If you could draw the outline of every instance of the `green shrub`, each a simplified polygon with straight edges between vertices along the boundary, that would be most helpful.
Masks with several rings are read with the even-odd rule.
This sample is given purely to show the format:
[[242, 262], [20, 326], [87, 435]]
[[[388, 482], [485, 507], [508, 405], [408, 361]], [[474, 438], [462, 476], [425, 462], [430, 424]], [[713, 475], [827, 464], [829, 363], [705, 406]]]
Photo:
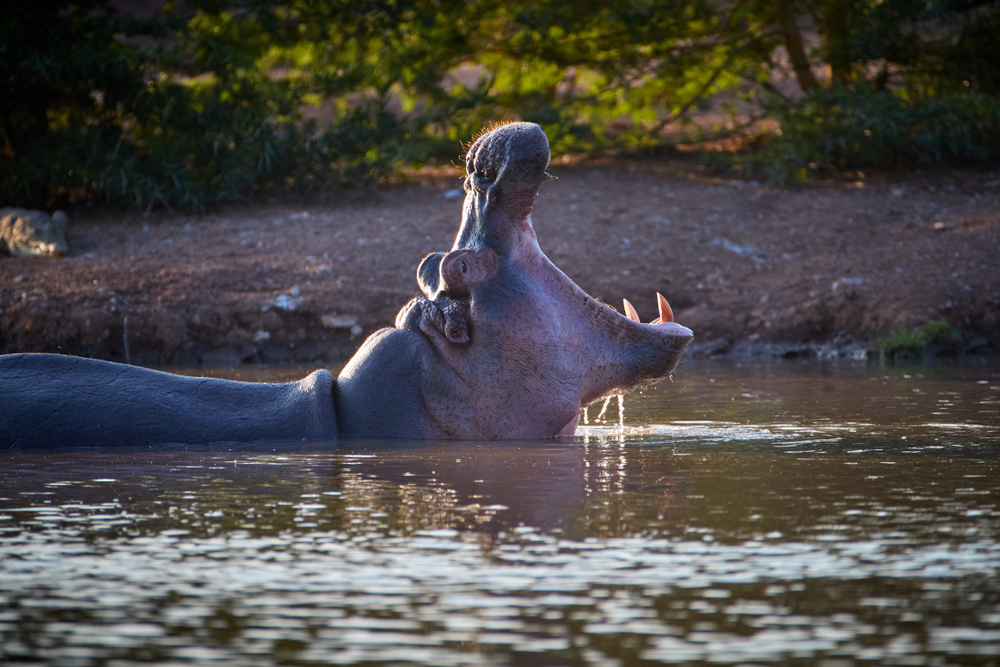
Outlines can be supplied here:
[[765, 108], [780, 124], [780, 133], [769, 137], [765, 146], [746, 161], [776, 182], [808, 179], [821, 170], [836, 170], [875, 166], [886, 167], [947, 162], [984, 163], [1000, 159], [1000, 99], [977, 93], [910, 100], [901, 94], [886, 91], [876, 92], [860, 81], [852, 90], [840, 88], [833, 92], [816, 90], [793, 102], [771, 98]]
[[74, 3], [41, 0], [9, 6], [0, 22], [0, 130], [3, 146], [0, 155], [0, 197], [10, 205], [43, 205], [60, 196], [90, 185], [87, 165], [107, 142], [114, 146], [120, 137], [123, 119], [133, 117], [147, 100], [142, 49], [117, 37], [158, 36], [157, 24], [121, 19], [108, 12], [106, 3], [100, 0], [86, 0]]
[[[420, 154], [409, 142], [418, 126], [391, 113], [380, 98], [337, 107], [328, 128], [320, 131], [315, 123], [301, 122], [298, 112], [310, 90], [290, 78], [272, 75], [274, 63], [264, 56], [280, 47], [281, 26], [265, 27], [269, 6], [238, 20], [223, 12], [212, 15], [200, 12], [185, 21], [163, 14], [147, 21], [119, 18], [104, 0], [58, 1], [17, 4], [0, 25], [0, 134], [6, 149], [0, 155], [0, 197], [5, 205], [45, 208], [97, 197], [109, 204], [180, 207], [203, 211], [210, 204], [268, 193], [310, 195], [339, 185], [363, 183], [390, 173], [402, 162]], [[166, 48], [137, 46], [134, 37], [164, 37], [170, 27], [179, 31]]]
[[961, 350], [962, 340], [961, 334], [948, 322], [943, 319], [935, 319], [928, 322], [920, 327], [908, 328], [900, 325], [887, 335], [877, 338], [873, 343], [876, 349], [886, 356], [890, 358], [905, 354], [927, 356], [945, 355], [957, 353]]
[[[455, 160], [457, 141], [467, 141], [490, 121], [519, 118], [543, 125], [555, 152], [596, 153], [614, 146], [637, 147], [658, 142], [656, 131], [670, 118], [680, 117], [701, 98], [739, 85], [742, 74], [764, 59], [775, 41], [761, 32], [752, 12], [717, 8], [706, 0], [678, 3], [674, 0], [585, 0], [570, 4], [555, 0], [399, 0], [369, 3], [247, 0], [188, 0], [145, 22], [119, 18], [105, 0], [41, 0], [13, 6], [0, 27], [0, 131], [7, 149], [0, 157], [0, 194], [6, 203], [43, 208], [96, 197], [110, 204], [180, 207], [202, 210], [215, 202], [275, 192], [311, 194], [331, 187], [368, 181], [432, 158]], [[302, 108], [322, 103], [333, 108], [333, 116], [323, 128], [303, 122]], [[479, 72], [479, 82], [461, 83], [450, 76], [460, 65]]]
[[[334, 187], [367, 182], [430, 160], [455, 161], [457, 146], [492, 121], [521, 118], [543, 126], [555, 154], [655, 149], [667, 142], [660, 131], [715, 95], [761, 84], [770, 77], [772, 51], [781, 41], [773, 3], [657, 0], [375, 0], [368, 2], [289, 0], [184, 0], [145, 21], [119, 17], [106, 0], [37, 0], [8, 8], [0, 29], [0, 204], [47, 208], [87, 199], [146, 208], [160, 206], [202, 210], [218, 202], [281, 193], [310, 196]], [[905, 0], [861, 0], [843, 6], [851, 16], [833, 47], [802, 55], [837, 62], [838, 80], [854, 87], [827, 92], [814, 89], [797, 101], [766, 97], [765, 110], [780, 121], [782, 131], [751, 155], [717, 153], [703, 158], [714, 169], [752, 169], [779, 181], [810, 178], [820, 170], [906, 163], [995, 160], [1000, 154], [1000, 102], [997, 97], [994, 26], [1000, 25], [1000, 11]], [[902, 73], [905, 93], [869, 89], [860, 73], [878, 61]], [[809, 9], [821, 27], [841, 18], [827, 4], [782, 2], [784, 20]], [[329, 118], [322, 126], [304, 121], [303, 109], [323, 104]], [[944, 16], [925, 40], [916, 28]], [[946, 22], [965, 16], [961, 29]], [[458, 69], [475, 76], [459, 81]], [[796, 21], [781, 20], [784, 31]]]

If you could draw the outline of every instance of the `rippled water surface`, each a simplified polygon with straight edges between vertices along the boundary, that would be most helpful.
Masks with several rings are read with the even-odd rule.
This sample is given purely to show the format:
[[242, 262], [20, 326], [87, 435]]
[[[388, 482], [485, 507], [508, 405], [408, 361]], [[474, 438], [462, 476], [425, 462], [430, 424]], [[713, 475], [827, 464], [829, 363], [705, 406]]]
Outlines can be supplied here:
[[998, 665], [1000, 650], [1000, 362], [976, 359], [935, 366], [883, 367], [862, 362], [687, 363], [669, 383], [625, 399], [624, 429], [613, 400], [600, 424], [593, 406], [578, 438], [562, 442], [462, 443], [345, 442], [304, 446], [275, 443], [231, 448], [0, 454], [0, 664], [76, 665], [180, 664], [203, 665], [654, 665], [658, 664], [931, 665]]

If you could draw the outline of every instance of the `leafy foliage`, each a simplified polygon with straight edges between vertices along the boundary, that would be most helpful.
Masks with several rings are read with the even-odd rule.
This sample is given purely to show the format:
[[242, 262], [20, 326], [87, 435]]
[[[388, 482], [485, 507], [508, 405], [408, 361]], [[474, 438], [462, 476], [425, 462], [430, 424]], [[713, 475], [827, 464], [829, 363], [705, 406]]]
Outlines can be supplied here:
[[[555, 152], [597, 153], [614, 148], [636, 149], [664, 144], [663, 129], [719, 94], [761, 89], [778, 66], [775, 47], [798, 50], [796, 73], [808, 94], [798, 101], [763, 95], [766, 111], [780, 120], [783, 132], [746, 164], [763, 165], [778, 178], [807, 175], [816, 169], [910, 161], [995, 159], [998, 149], [997, 7], [995, 0], [734, 0], [720, 3], [707, 0], [362, 0], [185, 0], [146, 20], [118, 16], [105, 0], [42, 0], [14, 4], [0, 24], [0, 194], [5, 204], [48, 207], [91, 198], [122, 205], [182, 207], [200, 211], [219, 201], [281, 193], [309, 196], [340, 185], [360, 183], [392, 174], [402, 165], [454, 158], [456, 141], [466, 141], [490, 121], [518, 118], [542, 124]], [[819, 47], [807, 50], [797, 27], [808, 13], [822, 36]], [[825, 62], [834, 87], [823, 91], [811, 70]]]
[[[385, 175], [404, 154], [410, 128], [376, 101], [340, 107], [326, 132], [297, 116], [307, 89], [291, 77], [273, 76], [274, 53], [289, 36], [269, 7], [239, 18], [224, 12], [198, 12], [186, 21], [171, 13], [145, 21], [118, 18], [103, 0], [76, 3], [51, 1], [20, 5], [4, 28], [7, 47], [0, 53], [4, 154], [0, 161], [0, 191], [11, 204], [42, 207], [98, 196], [108, 202], [143, 206], [183, 206], [198, 210], [218, 201], [273, 191], [318, 192], [341, 183], [355, 183]], [[117, 36], [165, 37], [169, 26], [179, 30], [165, 48]]]
[[153, 33], [151, 25], [122, 20], [108, 14], [104, 2], [97, 0], [70, 5], [52, 0], [29, 3], [18, 3], [7, 10], [0, 26], [0, 126], [2, 133], [2, 192], [5, 199], [14, 204], [45, 202], [52, 192], [64, 192], [80, 186], [99, 162], [103, 144], [115, 145], [121, 136], [123, 119], [145, 103], [146, 97], [141, 49], [116, 38], [118, 32], [130, 36]]
[[[1000, 91], [996, 65], [1000, 52], [995, 36], [1000, 25], [1000, 5], [993, 0], [773, 0], [772, 25], [782, 38], [792, 62], [801, 59], [803, 64], [826, 67], [826, 88], [831, 91], [838, 85], [849, 87], [858, 81], [867, 81], [879, 92], [889, 87], [927, 95], [962, 92], [967, 87], [992, 96]], [[806, 16], [814, 24], [819, 43], [811, 48], [805, 48], [798, 26]], [[808, 81], [796, 68], [797, 78], [804, 93], [819, 87], [817, 80]]]
[[912, 328], [898, 326], [888, 335], [877, 338], [874, 342], [875, 347], [886, 356], [892, 358], [905, 355], [919, 355], [930, 356], [954, 354], [961, 350], [962, 340], [961, 334], [946, 320], [942, 319], [930, 320], [920, 327]]
[[[774, 0], [770, 26], [780, 35], [803, 96], [783, 96], [767, 84], [762, 85], [760, 99], [763, 114], [777, 120], [781, 130], [759, 142], [759, 148], [749, 155], [706, 156], [715, 168], [763, 172], [773, 181], [808, 180], [821, 170], [944, 162], [981, 163], [1000, 159], [1000, 44], [995, 37], [1000, 26], [1000, 5], [992, 0], [797, 0]], [[808, 49], [798, 27], [804, 14], [814, 22], [819, 44]], [[826, 77], [816, 75], [821, 66]]]
[[983, 163], [1000, 159], [1000, 99], [975, 92], [911, 100], [888, 91], [875, 92], [861, 81], [851, 90], [839, 88], [832, 92], [816, 90], [793, 102], [772, 100], [766, 108], [781, 124], [781, 134], [771, 137], [764, 148], [746, 162], [765, 171], [774, 181], [806, 180], [820, 170], [935, 163], [946, 161]]

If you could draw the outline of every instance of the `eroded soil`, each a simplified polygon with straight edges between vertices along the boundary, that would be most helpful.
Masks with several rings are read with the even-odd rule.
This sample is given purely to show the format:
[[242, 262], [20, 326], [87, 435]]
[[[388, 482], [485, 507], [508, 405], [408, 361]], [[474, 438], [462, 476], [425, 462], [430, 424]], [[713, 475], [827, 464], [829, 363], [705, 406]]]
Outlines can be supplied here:
[[[663, 163], [621, 160], [578, 166], [552, 165], [558, 179], [544, 184], [533, 217], [541, 248], [587, 292], [621, 310], [622, 297], [629, 298], [645, 321], [656, 317], [655, 292], [662, 292], [673, 305], [677, 321], [696, 331], [695, 354], [787, 354], [862, 355], [873, 337], [900, 323], [910, 325], [944, 317], [962, 332], [967, 351], [1000, 351], [1000, 179], [989, 171], [936, 171], [864, 177], [792, 188], [706, 177]], [[198, 217], [166, 212], [74, 212], [69, 234], [70, 254], [63, 259], [0, 258], [0, 352], [49, 351], [124, 361], [126, 334], [132, 363], [215, 366], [259, 362], [339, 363], [349, 357], [369, 332], [392, 323], [398, 310], [416, 293], [415, 269], [423, 255], [450, 247], [460, 221], [462, 198], [445, 195], [462, 184], [456, 174], [416, 175], [410, 184], [339, 194], [337, 200], [311, 204], [250, 203]]]

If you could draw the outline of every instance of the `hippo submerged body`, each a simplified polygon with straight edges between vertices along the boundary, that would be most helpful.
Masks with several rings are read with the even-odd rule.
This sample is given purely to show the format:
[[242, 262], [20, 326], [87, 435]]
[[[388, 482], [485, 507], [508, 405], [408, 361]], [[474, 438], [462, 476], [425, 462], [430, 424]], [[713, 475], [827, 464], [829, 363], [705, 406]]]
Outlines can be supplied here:
[[49, 354], [0, 355], [0, 448], [138, 445], [266, 440], [330, 440], [340, 437], [494, 439], [535, 438], [574, 434], [581, 408], [607, 396], [622, 393], [669, 376], [693, 336], [690, 330], [674, 323], [665, 299], [659, 296], [661, 318], [643, 325], [626, 301], [626, 317], [589, 296], [545, 257], [538, 245], [529, 214], [550, 160], [548, 142], [537, 124], [510, 122], [484, 134], [468, 149], [463, 221], [451, 252], [427, 256], [417, 271], [422, 294], [402, 307], [394, 327], [377, 331], [362, 346], [335, 381], [328, 371], [317, 371], [297, 383], [269, 384], [186, 377], [120, 364]]

